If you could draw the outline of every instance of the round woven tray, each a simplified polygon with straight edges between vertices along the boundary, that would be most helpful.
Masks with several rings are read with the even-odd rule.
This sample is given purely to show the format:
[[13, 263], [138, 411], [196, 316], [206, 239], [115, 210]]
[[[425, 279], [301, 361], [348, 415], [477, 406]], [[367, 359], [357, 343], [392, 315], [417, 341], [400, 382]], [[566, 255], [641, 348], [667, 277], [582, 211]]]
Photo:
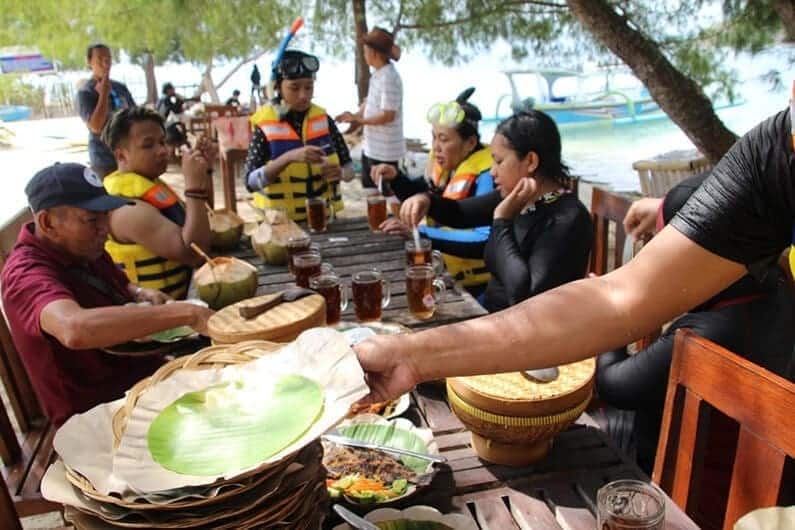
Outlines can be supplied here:
[[149, 387], [162, 381], [173, 375], [177, 370], [201, 370], [222, 368], [229, 365], [245, 363], [282, 348], [282, 344], [264, 341], [249, 341], [231, 345], [218, 345], [205, 348], [192, 355], [178, 358], [162, 366], [152, 375], [140, 381], [129, 390], [125, 402], [112, 418], [113, 442], [113, 448], [117, 449], [127, 426], [127, 422], [139, 398]]
[[320, 295], [311, 295], [292, 302], [285, 302], [251, 319], [245, 319], [239, 315], [240, 305], [255, 305], [273, 298], [276, 294], [272, 293], [245, 300], [221, 309], [208, 320], [208, 334], [215, 344], [228, 344], [251, 340], [266, 340], [278, 342], [289, 342], [306, 329], [325, 325], [325, 299]]
[[586, 360], [559, 366], [559, 378], [547, 383], [540, 383], [530, 379], [520, 372], [515, 372], [448, 379], [448, 384], [463, 401], [481, 410], [500, 415], [529, 417], [556, 414], [577, 406], [588, 398], [592, 392], [595, 370], [595, 359]]

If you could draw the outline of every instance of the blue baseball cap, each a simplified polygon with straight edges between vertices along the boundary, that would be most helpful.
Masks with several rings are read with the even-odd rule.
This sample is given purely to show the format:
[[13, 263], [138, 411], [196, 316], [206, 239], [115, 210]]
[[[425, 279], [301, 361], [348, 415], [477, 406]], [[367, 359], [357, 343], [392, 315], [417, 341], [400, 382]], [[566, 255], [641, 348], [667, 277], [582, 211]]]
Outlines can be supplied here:
[[71, 206], [95, 212], [104, 212], [135, 203], [126, 199], [110, 195], [105, 190], [100, 179], [90, 168], [77, 163], [57, 163], [41, 170], [35, 174], [26, 186], [25, 191], [31, 209], [35, 212], [59, 206]]

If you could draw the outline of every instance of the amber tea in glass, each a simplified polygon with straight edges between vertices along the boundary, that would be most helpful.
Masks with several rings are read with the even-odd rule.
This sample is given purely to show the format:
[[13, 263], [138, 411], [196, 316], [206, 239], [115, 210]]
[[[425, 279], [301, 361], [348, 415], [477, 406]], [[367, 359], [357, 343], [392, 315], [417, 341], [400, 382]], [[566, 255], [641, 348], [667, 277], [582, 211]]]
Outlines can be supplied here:
[[307, 198], [306, 200], [307, 223], [311, 231], [317, 233], [326, 231], [328, 218], [326, 200], [320, 197]]
[[436, 279], [434, 268], [430, 265], [418, 265], [407, 268], [406, 273], [406, 294], [410, 313], [417, 319], [424, 320], [431, 318], [434, 314], [445, 290], [444, 282], [440, 279]]
[[341, 312], [345, 310], [348, 303], [347, 292], [339, 277], [332, 273], [326, 273], [310, 278], [310, 288], [316, 291], [324, 297], [326, 304], [326, 325], [332, 325], [338, 323], [341, 319]]
[[368, 222], [371, 230], [375, 232], [380, 231], [380, 226], [387, 218], [387, 212], [386, 199], [381, 193], [374, 193], [366, 197], [367, 205]]
[[355, 313], [358, 321], [362, 322], [375, 321], [380, 320], [382, 315], [382, 309], [388, 306], [390, 299], [390, 293], [389, 284], [384, 281], [382, 274], [379, 271], [374, 270], [370, 271], [362, 271], [354, 274], [352, 281], [352, 296], [354, 304]]

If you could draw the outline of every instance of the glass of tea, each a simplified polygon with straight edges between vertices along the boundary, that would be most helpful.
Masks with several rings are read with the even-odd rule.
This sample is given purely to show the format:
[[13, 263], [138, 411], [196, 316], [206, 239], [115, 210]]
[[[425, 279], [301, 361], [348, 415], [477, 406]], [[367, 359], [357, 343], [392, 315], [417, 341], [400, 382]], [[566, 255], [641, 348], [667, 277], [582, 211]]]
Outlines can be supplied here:
[[387, 218], [387, 212], [386, 199], [379, 191], [366, 196], [368, 222], [371, 230], [375, 232], [380, 231], [380, 226]]
[[311, 232], [319, 233], [326, 231], [328, 223], [328, 209], [326, 199], [322, 197], [312, 197], [306, 199], [307, 222]]
[[287, 250], [287, 258], [289, 271], [294, 274], [292, 259], [297, 254], [310, 250], [311, 246], [311, 238], [307, 235], [303, 235], [299, 236], [292, 236], [288, 238], [286, 246]]
[[417, 265], [411, 266], [406, 269], [406, 294], [410, 313], [417, 319], [424, 320], [431, 318], [434, 314], [444, 294], [446, 288], [444, 283], [440, 278], [436, 278], [434, 267], [429, 265]]
[[322, 295], [326, 303], [326, 324], [329, 325], [337, 324], [341, 319], [341, 312], [347, 308], [348, 302], [347, 290], [337, 275], [333, 273], [321, 273], [320, 275], [310, 278], [310, 288]]
[[664, 529], [665, 497], [661, 490], [654, 485], [636, 480], [618, 480], [605, 485], [597, 491], [597, 527], [601, 530], [660, 530]]
[[332, 266], [328, 263], [323, 263], [319, 251], [309, 251], [296, 254], [293, 258], [293, 266], [296, 285], [300, 287], [310, 288], [310, 278], [320, 275], [322, 273], [328, 273], [333, 271]]
[[384, 280], [382, 273], [377, 270], [367, 270], [354, 273], [352, 280], [352, 296], [354, 304], [355, 313], [358, 321], [363, 322], [380, 320], [382, 315], [382, 309], [388, 306], [390, 299], [390, 288], [389, 283]]
[[420, 265], [432, 265], [437, 275], [442, 273], [444, 269], [444, 264], [441, 252], [431, 249], [431, 242], [429, 239], [421, 238], [419, 248], [414, 240], [409, 240], [405, 242], [406, 260], [407, 266]]

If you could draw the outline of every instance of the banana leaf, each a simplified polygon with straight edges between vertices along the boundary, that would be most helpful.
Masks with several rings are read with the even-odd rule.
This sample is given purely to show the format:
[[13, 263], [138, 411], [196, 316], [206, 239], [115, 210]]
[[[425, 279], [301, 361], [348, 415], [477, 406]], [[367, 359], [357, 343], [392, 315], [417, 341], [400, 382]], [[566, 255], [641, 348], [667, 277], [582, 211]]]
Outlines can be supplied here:
[[270, 393], [254, 386], [248, 387], [238, 381], [225, 383], [183, 395], [162, 411], [150, 425], [147, 436], [149, 449], [155, 462], [176, 473], [203, 476], [212, 476], [249, 468], [278, 453], [301, 437], [317, 420], [321, 414], [324, 402], [323, 389], [314, 381], [301, 375], [287, 375], [278, 380]]

